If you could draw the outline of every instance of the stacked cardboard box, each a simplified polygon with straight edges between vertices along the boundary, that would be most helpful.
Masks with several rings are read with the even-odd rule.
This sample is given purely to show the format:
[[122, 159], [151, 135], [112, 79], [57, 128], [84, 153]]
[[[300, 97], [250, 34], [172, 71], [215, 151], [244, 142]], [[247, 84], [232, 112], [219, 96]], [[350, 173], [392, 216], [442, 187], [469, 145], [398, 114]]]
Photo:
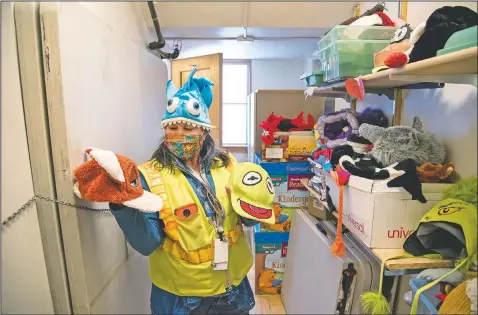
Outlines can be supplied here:
[[273, 134], [274, 142], [269, 145], [262, 143], [261, 150], [262, 148], [262, 157], [263, 161], [274, 162], [306, 162], [312, 151], [316, 148], [317, 144], [314, 135], [313, 131], [294, 131], [292, 132], [276, 132]]
[[255, 284], [255, 293], [261, 295], [275, 295], [281, 293], [282, 281], [285, 268], [285, 259], [287, 252], [287, 247], [289, 236], [289, 232], [273, 232], [263, 231], [259, 225], [255, 225], [255, 273], [256, 277]]
[[255, 228], [256, 274], [256, 294], [280, 294], [280, 287], [285, 266], [285, 259], [291, 223], [297, 209], [302, 207], [306, 207], [308, 203], [309, 192], [302, 184], [301, 179], [311, 179], [310, 163], [304, 162], [270, 162], [262, 161], [260, 157], [256, 155], [256, 163], [260, 165], [267, 171], [273, 182], [276, 193], [274, 207], [276, 222], [270, 225], [264, 224], [257, 225]]

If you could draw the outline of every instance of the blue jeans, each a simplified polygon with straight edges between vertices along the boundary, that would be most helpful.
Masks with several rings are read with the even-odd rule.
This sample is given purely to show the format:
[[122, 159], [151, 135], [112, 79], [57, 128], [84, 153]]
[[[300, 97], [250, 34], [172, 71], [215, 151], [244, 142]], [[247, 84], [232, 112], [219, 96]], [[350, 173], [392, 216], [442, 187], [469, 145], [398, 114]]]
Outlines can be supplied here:
[[151, 292], [151, 315], [174, 314], [180, 315], [201, 314], [249, 314], [249, 312], [255, 305], [254, 294], [247, 277], [238, 285], [228, 292], [217, 296], [209, 297], [180, 297], [159, 288], [153, 284]]
[[235, 302], [229, 303], [228, 298], [226, 297], [215, 297], [203, 299], [197, 308], [193, 309], [190, 315], [203, 314], [249, 314], [249, 311], [245, 311], [239, 308]]

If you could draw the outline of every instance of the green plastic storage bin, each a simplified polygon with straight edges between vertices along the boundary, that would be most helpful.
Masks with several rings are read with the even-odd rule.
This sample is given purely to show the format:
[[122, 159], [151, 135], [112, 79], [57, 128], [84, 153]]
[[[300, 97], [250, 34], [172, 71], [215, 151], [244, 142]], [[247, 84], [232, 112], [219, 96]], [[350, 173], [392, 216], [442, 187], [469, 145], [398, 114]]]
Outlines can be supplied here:
[[439, 56], [447, 54], [464, 49], [472, 47], [477, 46], [478, 26], [475, 26], [459, 31], [453, 34], [447, 41], [443, 49], [442, 49], [437, 52], [437, 56]]
[[356, 77], [362, 75], [369, 74], [374, 67], [374, 55], [372, 54], [365, 55], [355, 54], [336, 54], [329, 57], [325, 64], [324, 76], [323, 81], [327, 83], [333, 82], [352, 77]]
[[395, 27], [373, 26], [350, 26], [338, 25], [332, 29], [318, 42], [318, 46], [319, 50], [320, 50], [339, 40], [386, 40], [390, 41], [396, 29]]
[[299, 78], [305, 83], [303, 84], [307, 87], [316, 86], [320, 86], [323, 82], [323, 72], [321, 71], [312, 71], [314, 72], [304, 74]]
[[332, 56], [338, 54], [345, 54], [368, 55], [373, 54], [381, 50], [389, 45], [390, 41], [388, 40], [339, 40], [320, 50], [314, 54], [315, 58], [322, 60], [328, 60]]

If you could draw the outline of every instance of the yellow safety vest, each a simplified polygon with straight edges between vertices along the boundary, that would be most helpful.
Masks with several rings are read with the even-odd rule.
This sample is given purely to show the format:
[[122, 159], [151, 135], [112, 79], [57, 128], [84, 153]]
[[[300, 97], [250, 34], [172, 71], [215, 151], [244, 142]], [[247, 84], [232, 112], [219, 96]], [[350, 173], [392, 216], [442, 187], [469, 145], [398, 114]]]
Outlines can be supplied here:
[[154, 285], [166, 291], [179, 296], [212, 296], [224, 293], [230, 284], [237, 287], [246, 276], [252, 265], [252, 256], [245, 237], [240, 219], [233, 209], [225, 188], [227, 186], [230, 174], [229, 169], [215, 162], [211, 170], [211, 174], [216, 188], [216, 195], [224, 208], [226, 216], [223, 225], [225, 234], [229, 240], [229, 262], [227, 271], [216, 271], [212, 269], [214, 239], [216, 238], [216, 230], [209, 222], [200, 201], [184, 175], [177, 169], [172, 172], [166, 169], [159, 170], [158, 166], [152, 160], [138, 167], [145, 179], [152, 193], [161, 196], [165, 204], [159, 214], [160, 219], [164, 221], [166, 237], [162, 245], [149, 256], [150, 264], [150, 276]]

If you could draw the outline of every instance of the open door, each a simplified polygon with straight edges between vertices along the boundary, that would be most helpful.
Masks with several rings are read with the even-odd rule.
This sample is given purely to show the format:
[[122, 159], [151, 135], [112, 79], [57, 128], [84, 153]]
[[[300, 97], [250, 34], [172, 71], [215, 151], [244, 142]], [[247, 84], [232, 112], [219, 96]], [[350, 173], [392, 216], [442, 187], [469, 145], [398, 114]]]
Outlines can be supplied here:
[[222, 71], [223, 57], [221, 53], [216, 54], [190, 58], [177, 60], [172, 61], [171, 71], [172, 73], [172, 80], [176, 88], [181, 87], [186, 82], [193, 67], [198, 69], [195, 77], [205, 77], [214, 83], [213, 90], [213, 101], [209, 113], [212, 125], [218, 128], [211, 129], [211, 134], [216, 143], [216, 146], [221, 147], [222, 145], [221, 129], [222, 105]]

